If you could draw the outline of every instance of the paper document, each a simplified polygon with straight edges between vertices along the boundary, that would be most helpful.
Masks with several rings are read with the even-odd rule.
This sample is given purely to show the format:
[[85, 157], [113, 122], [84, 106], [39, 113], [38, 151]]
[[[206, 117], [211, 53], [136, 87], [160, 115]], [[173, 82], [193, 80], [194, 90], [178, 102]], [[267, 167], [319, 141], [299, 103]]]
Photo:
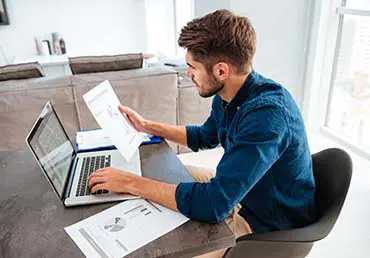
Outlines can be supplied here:
[[125, 159], [129, 161], [143, 140], [142, 136], [132, 125], [128, 118], [119, 111], [118, 107], [120, 103], [115, 93], [108, 80], [106, 80], [89, 91], [83, 97], [88, 107], [96, 120], [104, 132], [103, 133], [109, 137], [112, 142]]
[[101, 147], [110, 146], [114, 145], [110, 138], [106, 135], [104, 135], [103, 130], [98, 129], [100, 130], [96, 130], [80, 131], [76, 132], [76, 144], [78, 144], [78, 148], [83, 150], [87, 149], [93, 149]]
[[123, 257], [154, 240], [185, 223], [189, 219], [181, 214], [149, 201], [141, 199], [123, 202], [113, 207], [65, 228], [65, 230], [81, 250], [86, 257], [95, 257], [114, 258]]
[[[99, 129], [91, 129], [93, 130], [77, 131], [76, 134], [76, 144], [78, 145], [78, 149], [80, 150], [84, 150], [97, 149], [103, 147], [115, 146], [114, 145], [114, 144], [110, 138], [106, 135], [105, 135], [103, 130]], [[142, 136], [143, 141], [150, 141], [149, 135], [144, 133], [139, 132]]]

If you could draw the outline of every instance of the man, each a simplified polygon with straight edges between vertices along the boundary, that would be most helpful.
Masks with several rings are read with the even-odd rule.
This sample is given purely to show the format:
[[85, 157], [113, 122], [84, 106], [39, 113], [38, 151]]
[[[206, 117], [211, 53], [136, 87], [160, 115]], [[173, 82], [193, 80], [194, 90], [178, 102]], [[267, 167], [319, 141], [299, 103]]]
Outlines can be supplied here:
[[254, 29], [247, 18], [238, 16], [226, 10], [219, 10], [200, 18], [194, 19], [182, 29], [178, 42], [180, 46], [187, 49], [186, 58], [188, 66], [187, 76], [196, 84], [201, 98], [214, 96], [210, 116], [202, 126], [173, 126], [149, 121], [127, 107], [120, 107], [121, 112], [126, 113], [137, 130], [159, 136], [182, 145], [186, 145], [195, 151], [202, 149], [213, 148], [221, 144], [225, 152], [217, 167], [216, 174], [209, 182], [182, 183], [173, 185], [140, 177], [111, 168], [102, 169], [92, 174], [88, 183], [94, 192], [102, 188], [118, 192], [126, 192], [146, 198], [178, 211], [191, 218], [214, 223], [221, 222], [232, 214], [235, 207], [240, 204], [241, 208], [236, 216], [238, 233], [233, 229], [236, 235], [285, 229], [304, 226], [312, 222], [315, 218], [314, 194], [315, 188], [310, 154], [303, 122], [299, 111], [291, 95], [279, 84], [262, 76], [252, 69], [252, 61], [256, 47], [256, 37]]

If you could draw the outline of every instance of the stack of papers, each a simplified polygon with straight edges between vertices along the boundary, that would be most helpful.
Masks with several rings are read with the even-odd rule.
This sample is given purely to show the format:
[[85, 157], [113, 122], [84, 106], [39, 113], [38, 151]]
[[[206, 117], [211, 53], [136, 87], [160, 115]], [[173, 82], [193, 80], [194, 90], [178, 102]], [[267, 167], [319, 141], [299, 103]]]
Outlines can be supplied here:
[[[104, 134], [104, 131], [99, 128], [98, 129], [94, 129], [88, 130], [77, 131], [75, 135], [76, 143], [76, 150], [77, 152], [97, 150], [108, 149], [113, 149], [115, 148], [114, 144], [108, 135]], [[154, 137], [153, 136], [143, 133], [139, 132], [142, 136], [144, 142], [143, 143], [152, 141], [150, 137]]]
[[129, 161], [140, 145], [145, 139], [133, 126], [125, 114], [123, 114], [119, 111], [118, 107], [120, 103], [111, 85], [108, 80], [106, 80], [89, 91], [83, 97], [90, 111], [93, 115], [95, 119], [102, 129], [104, 135], [107, 135], [117, 149], [127, 161]]
[[149, 201], [143, 199], [126, 201], [88, 218], [65, 228], [65, 230], [85, 255], [87, 257], [110, 257], [114, 258], [123, 257], [154, 240], [176, 228], [190, 220], [181, 214]]
[[111, 140], [107, 135], [104, 135], [102, 130], [100, 129], [96, 129], [94, 130], [90, 130], [78, 131], [75, 136], [77, 152], [81, 150], [96, 150], [106, 148], [114, 148], [114, 145]]

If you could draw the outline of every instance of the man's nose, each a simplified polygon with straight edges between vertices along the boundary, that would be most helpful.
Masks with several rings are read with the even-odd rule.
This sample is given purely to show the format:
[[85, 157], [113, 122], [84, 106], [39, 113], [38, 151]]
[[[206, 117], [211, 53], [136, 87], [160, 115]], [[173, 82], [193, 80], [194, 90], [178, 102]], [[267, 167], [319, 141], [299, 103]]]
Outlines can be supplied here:
[[187, 75], [185, 76], [191, 78], [191, 73], [189, 68], [187, 68], [186, 73], [185, 75]]

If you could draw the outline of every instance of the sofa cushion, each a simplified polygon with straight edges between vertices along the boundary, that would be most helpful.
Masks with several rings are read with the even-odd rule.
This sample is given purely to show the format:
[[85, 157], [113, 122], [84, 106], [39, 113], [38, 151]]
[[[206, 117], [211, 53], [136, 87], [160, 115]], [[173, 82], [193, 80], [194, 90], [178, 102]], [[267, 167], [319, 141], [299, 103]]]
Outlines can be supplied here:
[[45, 104], [49, 100], [51, 100], [62, 123], [66, 131], [69, 138], [74, 142], [74, 133], [80, 129], [75, 105], [72, 85], [64, 87], [47, 87], [23, 90], [16, 89], [12, 91], [0, 91], [0, 129], [1, 133], [0, 144], [0, 148], [17, 149], [22, 149], [26, 147], [25, 140], [28, 133]]
[[73, 74], [90, 73], [111, 71], [115, 71], [133, 69], [141, 68], [143, 63], [143, 58], [142, 54], [122, 54], [124, 55], [104, 56], [95, 56], [77, 57], [69, 58], [70, 67]]
[[4, 81], [9, 80], [34, 78], [39, 77], [43, 77], [44, 73], [42, 68], [40, 64], [36, 62], [31, 62], [33, 63], [27, 63], [8, 65], [0, 67], [0, 81]]

